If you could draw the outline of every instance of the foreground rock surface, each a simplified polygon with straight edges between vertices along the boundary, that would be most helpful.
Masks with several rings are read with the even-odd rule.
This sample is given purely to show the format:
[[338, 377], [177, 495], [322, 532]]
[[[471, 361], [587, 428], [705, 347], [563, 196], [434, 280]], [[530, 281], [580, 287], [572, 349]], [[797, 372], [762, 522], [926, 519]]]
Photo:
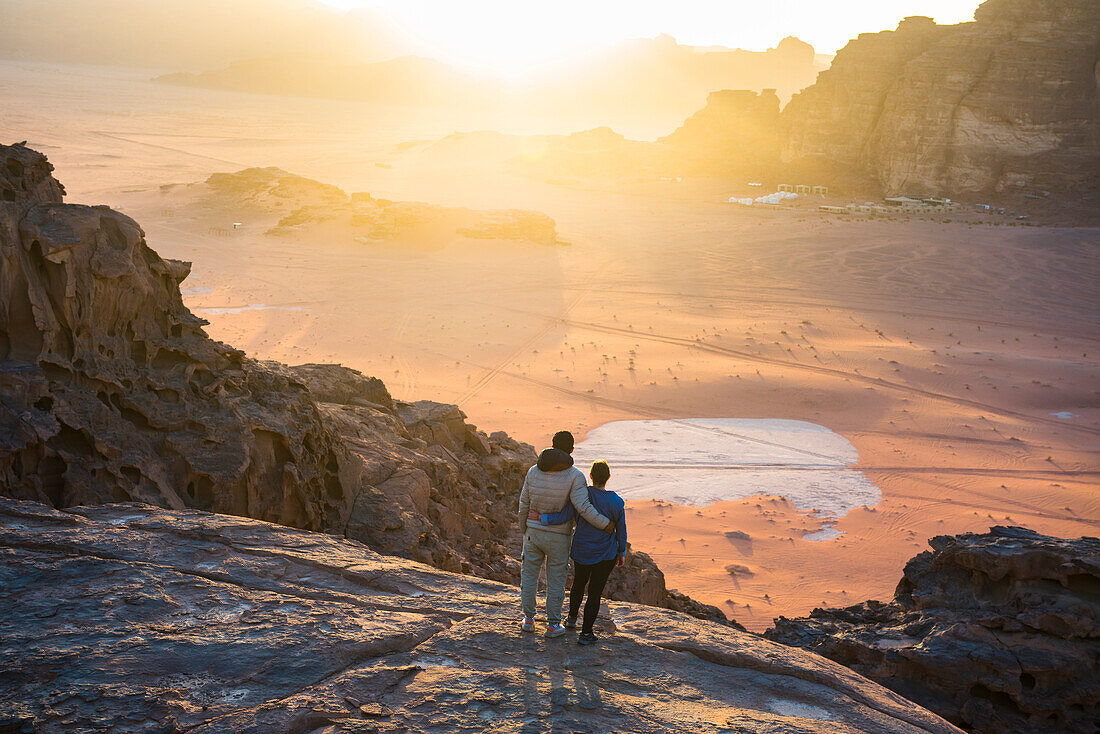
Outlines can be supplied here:
[[[108, 208], [62, 204], [64, 191], [44, 156], [21, 145], [0, 147], [0, 494], [62, 507], [134, 500], [172, 509], [192, 508], [250, 517], [352, 538], [384, 553], [405, 556], [440, 568], [511, 583], [518, 583], [520, 541], [514, 515], [525, 471], [536, 461], [534, 449], [499, 432], [489, 435], [476, 429], [456, 406], [427, 401], [395, 402], [381, 381], [340, 365], [287, 365], [258, 361], [207, 337], [199, 320], [183, 304], [178, 286], [190, 271], [190, 264], [162, 259], [149, 247], [137, 222]], [[243, 198], [259, 207], [346, 200], [340, 189], [266, 169], [254, 169], [255, 176], [227, 175], [215, 179], [224, 196]], [[666, 589], [663, 575], [647, 555], [631, 553], [610, 597], [677, 609], [704, 618], [726, 621], [723, 612]]]
[[122, 503], [58, 511], [36, 503], [0, 499], [0, 722], [5, 731], [226, 732], [477, 732], [490, 731], [671, 732], [958, 732], [943, 720], [829, 660], [684, 615], [634, 604], [612, 604], [618, 629], [603, 628], [599, 646], [579, 648], [571, 635], [554, 641], [518, 631], [515, 588], [377, 554], [356, 542], [237, 517]]
[[907, 565], [892, 604], [870, 601], [843, 609], [815, 609], [808, 619], [777, 619], [775, 627], [764, 634], [768, 639], [803, 647], [833, 659], [973, 731], [991, 734], [1038, 732], [1095, 732], [1100, 720], [1100, 539], [1061, 540], [1014, 527], [993, 527], [989, 533], [934, 537], [930, 542], [933, 550], [914, 557]]

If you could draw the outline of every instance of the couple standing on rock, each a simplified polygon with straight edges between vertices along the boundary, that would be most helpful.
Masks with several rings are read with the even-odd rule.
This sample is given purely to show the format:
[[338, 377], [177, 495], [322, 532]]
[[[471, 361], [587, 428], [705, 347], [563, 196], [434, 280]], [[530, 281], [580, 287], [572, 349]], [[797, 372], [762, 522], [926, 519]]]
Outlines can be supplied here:
[[[591, 466], [591, 487], [580, 470], [573, 466], [574, 437], [569, 431], [559, 431], [553, 438], [552, 448], [544, 450], [526, 476], [520, 496], [519, 521], [523, 537], [521, 577], [522, 630], [533, 633], [538, 581], [544, 561], [547, 569], [546, 615], [548, 626], [544, 636], [550, 638], [564, 635], [567, 629], [575, 628], [586, 586], [587, 596], [579, 644], [588, 645], [597, 642], [592, 628], [600, 606], [603, 589], [614, 567], [622, 564], [627, 542], [624, 502], [615, 492], [604, 489], [611, 473], [607, 463], [599, 460]], [[574, 582], [571, 589], [569, 614], [563, 625], [561, 613], [570, 556], [574, 563]], [[573, 529], [575, 518], [577, 522], [575, 535]]]

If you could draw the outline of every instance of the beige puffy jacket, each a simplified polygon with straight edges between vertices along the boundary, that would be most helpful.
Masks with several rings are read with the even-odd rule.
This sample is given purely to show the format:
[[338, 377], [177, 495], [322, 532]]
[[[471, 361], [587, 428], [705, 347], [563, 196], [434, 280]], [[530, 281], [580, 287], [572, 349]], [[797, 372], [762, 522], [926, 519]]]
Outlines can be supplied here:
[[541, 513], [556, 513], [563, 509], [567, 501], [571, 501], [578, 514], [595, 527], [603, 530], [612, 522], [597, 511], [590, 501], [587, 490], [587, 483], [582, 472], [574, 466], [559, 471], [543, 472], [537, 465], [531, 467], [526, 476], [520, 496], [519, 509], [519, 526], [524, 535], [529, 527], [564, 534], [571, 534], [574, 524], [544, 525], [528, 518], [529, 509]]

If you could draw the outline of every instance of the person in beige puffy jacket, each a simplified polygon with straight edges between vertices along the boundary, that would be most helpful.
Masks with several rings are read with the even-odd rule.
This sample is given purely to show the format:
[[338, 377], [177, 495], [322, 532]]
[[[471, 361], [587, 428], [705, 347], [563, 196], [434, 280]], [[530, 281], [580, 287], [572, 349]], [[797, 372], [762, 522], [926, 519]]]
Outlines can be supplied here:
[[569, 431], [560, 431], [553, 437], [553, 447], [542, 452], [536, 465], [528, 471], [520, 496], [518, 517], [523, 539], [521, 575], [521, 601], [524, 617], [521, 629], [533, 632], [538, 580], [544, 561], [547, 569], [546, 613], [548, 626], [545, 636], [556, 637], [565, 634], [561, 613], [564, 597], [573, 524], [545, 525], [529, 518], [529, 513], [556, 513], [562, 510], [567, 502], [572, 502], [579, 516], [595, 527], [613, 533], [615, 529], [613, 522], [598, 512], [589, 499], [586, 480], [582, 472], [573, 466], [572, 452], [575, 440]]

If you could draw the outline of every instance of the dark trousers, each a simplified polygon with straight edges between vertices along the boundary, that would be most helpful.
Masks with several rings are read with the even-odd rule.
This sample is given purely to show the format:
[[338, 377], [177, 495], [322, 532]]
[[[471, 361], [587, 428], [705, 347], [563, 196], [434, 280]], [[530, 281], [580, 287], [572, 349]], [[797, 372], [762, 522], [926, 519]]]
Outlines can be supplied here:
[[570, 595], [570, 617], [578, 617], [581, 601], [587, 584], [587, 600], [585, 604], [582, 632], [591, 633], [600, 607], [602, 593], [609, 576], [616, 564], [616, 559], [611, 559], [592, 564], [583, 564], [574, 562], [574, 579]]

